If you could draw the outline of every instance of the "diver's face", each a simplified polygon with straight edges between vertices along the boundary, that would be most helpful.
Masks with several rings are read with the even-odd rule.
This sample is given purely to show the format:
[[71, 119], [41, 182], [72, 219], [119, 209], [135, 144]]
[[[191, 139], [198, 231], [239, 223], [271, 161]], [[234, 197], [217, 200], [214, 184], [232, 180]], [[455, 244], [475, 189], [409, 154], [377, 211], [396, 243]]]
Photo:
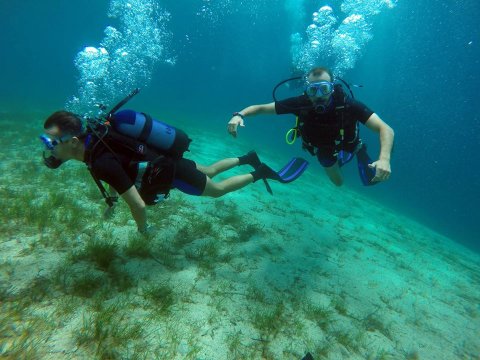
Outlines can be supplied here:
[[[51, 151], [51, 155], [60, 160], [64, 162], [73, 158], [74, 156], [74, 151], [75, 143], [74, 139], [77, 139], [73, 137], [66, 140], [59, 141], [54, 147]], [[55, 126], [46, 130], [45, 133], [50, 136], [54, 139], [59, 139], [63, 136], [58, 128]]]
[[[309, 75], [307, 79], [309, 83], [315, 83], [323, 81], [329, 82], [333, 82], [332, 81], [331, 77], [325, 72], [320, 75], [312, 75], [314, 74]], [[334, 92], [324, 95], [318, 96], [318, 92], [315, 96], [309, 96], [309, 98], [313, 103], [317, 103], [319, 102], [323, 103], [327, 103], [330, 99], [333, 93]]]

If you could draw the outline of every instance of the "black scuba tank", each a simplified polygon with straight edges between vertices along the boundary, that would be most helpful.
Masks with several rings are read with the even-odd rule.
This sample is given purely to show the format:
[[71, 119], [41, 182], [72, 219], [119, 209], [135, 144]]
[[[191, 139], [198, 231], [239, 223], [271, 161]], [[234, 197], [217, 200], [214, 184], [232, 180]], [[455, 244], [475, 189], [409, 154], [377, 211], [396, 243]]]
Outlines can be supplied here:
[[185, 132], [168, 124], [152, 118], [147, 114], [134, 111], [135, 110], [122, 110], [115, 113], [111, 118], [110, 122], [114, 130], [121, 134], [125, 135], [146, 144], [164, 154], [169, 155], [175, 158], [181, 158], [186, 150], [187, 151], [191, 140]]

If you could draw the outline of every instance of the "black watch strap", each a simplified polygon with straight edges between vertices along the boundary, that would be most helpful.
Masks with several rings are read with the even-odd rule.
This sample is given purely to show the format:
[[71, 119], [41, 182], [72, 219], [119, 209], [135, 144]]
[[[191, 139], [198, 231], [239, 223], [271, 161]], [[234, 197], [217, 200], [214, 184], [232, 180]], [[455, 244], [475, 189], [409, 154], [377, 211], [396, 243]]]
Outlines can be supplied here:
[[239, 112], [235, 112], [231, 115], [234, 116], [238, 116], [242, 118], [243, 119], [244, 119], [244, 115]]

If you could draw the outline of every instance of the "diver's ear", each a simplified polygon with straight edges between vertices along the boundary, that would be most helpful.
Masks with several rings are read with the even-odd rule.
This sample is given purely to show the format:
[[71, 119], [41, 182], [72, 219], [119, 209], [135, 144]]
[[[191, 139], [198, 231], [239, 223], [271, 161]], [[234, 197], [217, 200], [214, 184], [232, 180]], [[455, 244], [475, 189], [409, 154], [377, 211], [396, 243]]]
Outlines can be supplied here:
[[72, 145], [77, 146], [80, 144], [81, 144], [81, 142], [79, 138], [77, 137], [72, 137], [71, 139]]

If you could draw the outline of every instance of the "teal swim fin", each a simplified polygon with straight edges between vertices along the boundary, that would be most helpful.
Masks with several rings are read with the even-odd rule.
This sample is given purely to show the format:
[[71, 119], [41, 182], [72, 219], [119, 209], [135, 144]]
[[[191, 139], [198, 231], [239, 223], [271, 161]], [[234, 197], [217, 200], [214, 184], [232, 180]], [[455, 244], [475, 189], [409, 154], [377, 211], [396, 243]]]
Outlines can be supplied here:
[[370, 164], [373, 162], [369, 156], [367, 152], [367, 148], [365, 144], [363, 144], [356, 154], [359, 174], [361, 180], [364, 186], [369, 186], [377, 184], [379, 182], [372, 182], [373, 178], [375, 177], [376, 171], [368, 166]]

